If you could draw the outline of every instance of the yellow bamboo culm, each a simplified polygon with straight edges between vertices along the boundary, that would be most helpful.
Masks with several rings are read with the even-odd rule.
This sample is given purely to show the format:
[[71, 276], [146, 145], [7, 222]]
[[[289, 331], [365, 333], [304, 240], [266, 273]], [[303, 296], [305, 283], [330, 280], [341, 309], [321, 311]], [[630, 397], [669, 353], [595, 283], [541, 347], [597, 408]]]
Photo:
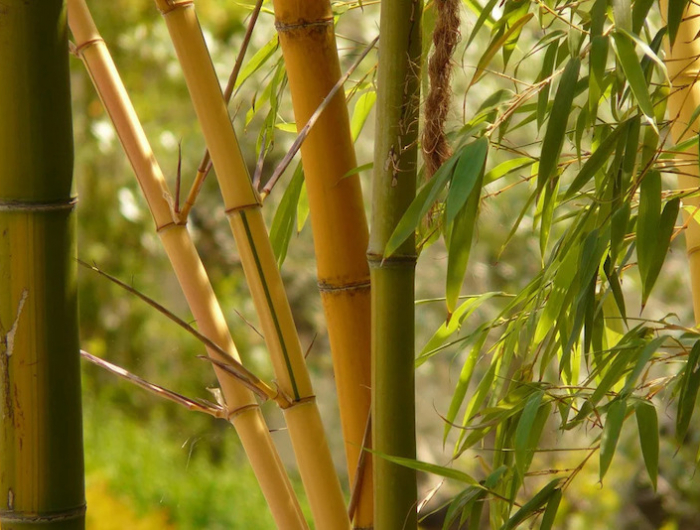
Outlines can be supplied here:
[[[359, 489], [353, 523], [355, 529], [373, 528], [373, 496], [371, 460], [367, 452], [360, 477], [356, 477], [371, 401], [370, 275], [366, 257], [368, 233], [359, 175], [344, 176], [357, 166], [344, 94], [340, 89], [324, 110], [302, 145], [301, 150], [317, 263], [318, 282], [326, 318], [335, 374], [350, 484], [359, 479]], [[331, 6], [329, 0], [274, 0], [275, 19], [288, 77], [297, 128], [300, 132], [341, 76]]]
[[[697, 120], [692, 116], [695, 110], [700, 104], [700, 40], [698, 36], [700, 29], [700, 6], [693, 2], [688, 2], [688, 6], [681, 22], [673, 48], [666, 37], [666, 65], [672, 85], [668, 101], [669, 117], [672, 121], [671, 131], [674, 141], [678, 143], [697, 134]], [[690, 217], [690, 213], [684, 209], [683, 213], [687, 226], [685, 234], [691, 277], [691, 284], [695, 321], [696, 325], [700, 325], [700, 224], [695, 216]], [[700, 185], [700, 173], [697, 162], [699, 150], [697, 144], [684, 153], [676, 155], [676, 159], [691, 162], [683, 166], [683, 170], [678, 176], [679, 189], [697, 189]], [[700, 197], [683, 198], [683, 205], [697, 210], [700, 206]], [[661, 0], [661, 11], [665, 15], [668, 9], [668, 0]]]
[[154, 0], [164, 17], [187, 83], [188, 89], [212, 159], [245, 274], [261, 323], [279, 387], [294, 403], [283, 411], [317, 530], [342, 530], [350, 527], [340, 484], [335, 470], [289, 305], [263, 219], [259, 197], [253, 188], [226, 108], [220, 86], [213, 67], [192, 2], [179, 0]]
[[[201, 261], [184, 224], [175, 222], [166, 183], [105, 44], [95, 26], [84, 0], [68, 0], [69, 24], [76, 41], [76, 52], [83, 60], [110, 117], [131, 163], [155, 221], [156, 228], [201, 332], [238, 361], [238, 355], [221, 310]], [[228, 374], [215, 366], [224, 397], [230, 413], [229, 419], [236, 429], [278, 527], [303, 530], [308, 528], [290, 483], [253, 394]], [[209, 349], [209, 355], [224, 362], [228, 359]]]

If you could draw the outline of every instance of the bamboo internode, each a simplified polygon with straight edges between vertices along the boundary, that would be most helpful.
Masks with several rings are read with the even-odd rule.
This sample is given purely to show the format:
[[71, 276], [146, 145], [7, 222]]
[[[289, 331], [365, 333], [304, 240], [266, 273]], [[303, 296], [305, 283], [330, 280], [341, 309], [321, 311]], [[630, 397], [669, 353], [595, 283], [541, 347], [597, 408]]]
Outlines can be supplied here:
[[[350, 485], [360, 480], [357, 504], [353, 520], [355, 528], [371, 528], [373, 524], [373, 498], [371, 459], [367, 455], [360, 477], [356, 477], [371, 400], [370, 325], [370, 295], [369, 272], [366, 257], [368, 233], [359, 175], [345, 176], [357, 166], [344, 94], [340, 89], [325, 108], [301, 146], [302, 161], [309, 203], [319, 284], [331, 347], [343, 432]], [[302, 3], [286, 0], [274, 0], [275, 18], [288, 77], [297, 128], [300, 132], [341, 77], [331, 8], [329, 0], [310, 0]]]
[[85, 526], [85, 504], [77, 298], [75, 198], [73, 194], [73, 149], [65, 3], [61, 0], [4, 0], [0, 8], [0, 199], [0, 405], [2, 424], [0, 435], [0, 525], [5, 530], [21, 530], [38, 527], [55, 530], [83, 530]]
[[[418, 0], [386, 0], [381, 2], [380, 27], [381, 40], [377, 84], [377, 109], [373, 184], [372, 221], [368, 254], [372, 286], [372, 440], [374, 449], [381, 454], [416, 459], [415, 429], [414, 338], [414, 271], [416, 260], [415, 238], [411, 236], [390, 256], [384, 259], [384, 250], [399, 221], [416, 194], [418, 111], [420, 89], [421, 31], [422, 2]], [[417, 527], [417, 488], [415, 471], [377, 456], [374, 460], [375, 526], [378, 530], [413, 529]]]
[[[697, 134], [697, 119], [693, 115], [700, 104], [700, 40], [698, 36], [700, 31], [700, 6], [693, 2], [688, 2], [688, 6], [681, 22], [673, 48], [666, 39], [666, 65], [672, 85], [668, 100], [668, 117], [672, 120], [671, 131], [674, 142], [679, 143]], [[684, 206], [692, 208], [692, 213], [684, 209], [683, 213], [687, 226], [685, 233], [686, 243], [690, 268], [691, 284], [695, 321], [696, 325], [700, 325], [700, 224], [697, 216], [700, 206], [700, 197], [696, 196], [683, 199]], [[684, 153], [675, 155], [679, 158], [691, 161], [678, 176], [679, 189], [694, 190], [700, 186], [700, 171], [697, 162], [699, 150], [697, 144]], [[668, 9], [668, 0], [661, 0], [661, 13], [666, 13]]]
[[[69, 0], [69, 18], [71, 29], [76, 40], [76, 51], [83, 60], [118, 134], [151, 210], [159, 237], [170, 260], [201, 333], [229, 354], [225, 356], [208, 347], [208, 352], [211, 357], [224, 363], [230, 359], [239, 361], [238, 354], [205, 270], [185, 226], [179, 223], [177, 215], [172, 211], [170, 197], [165, 180], [108, 51], [95, 26], [84, 0]], [[303, 530], [307, 527], [292, 488], [253, 394], [218, 366], [214, 365], [229, 412], [230, 421], [235, 427], [278, 527]]]
[[262, 216], [259, 198], [253, 188], [230, 121], [219, 84], [192, 3], [163, 0], [155, 0], [164, 17], [185, 76], [191, 98], [203, 132], [219, 182], [229, 220], [239, 251], [243, 268], [261, 323], [280, 389], [293, 401], [293, 405], [284, 411], [289, 433], [317, 528], [332, 530], [350, 528], [338, 477], [335, 471], [289, 305]]

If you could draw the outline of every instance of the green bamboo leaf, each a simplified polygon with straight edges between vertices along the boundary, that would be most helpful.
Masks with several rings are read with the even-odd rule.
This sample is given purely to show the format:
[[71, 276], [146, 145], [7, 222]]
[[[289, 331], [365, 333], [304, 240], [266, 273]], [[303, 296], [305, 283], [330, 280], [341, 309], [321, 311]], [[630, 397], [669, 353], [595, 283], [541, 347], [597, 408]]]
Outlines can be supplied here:
[[654, 109], [650, 98], [647, 84], [639, 60], [635, 51], [635, 45], [633, 40], [626, 33], [615, 31], [613, 35], [616, 53], [628, 82], [640, 109], [649, 120], [652, 125], [654, 124]]
[[268, 59], [272, 56], [277, 49], [278, 45], [278, 36], [275, 34], [263, 47], [259, 49], [249, 61], [242, 68], [236, 81], [234, 89], [238, 88], [251, 76], [266, 63]]
[[562, 490], [557, 487], [548, 502], [542, 518], [542, 521], [538, 530], [551, 530], [562, 498]]
[[297, 233], [301, 232], [308, 218], [310, 210], [309, 205], [305, 182], [304, 182], [301, 190], [298, 202], [297, 209]]
[[635, 0], [632, 12], [632, 32], [639, 35], [643, 27], [649, 11], [655, 0]]
[[487, 157], [489, 142], [487, 138], [483, 137], [467, 145], [463, 150], [456, 164], [452, 177], [446, 201], [445, 214], [445, 223], [448, 224], [452, 223], [467, 201], [478, 179], [483, 173]]
[[636, 242], [639, 270], [643, 286], [645, 285], [653, 255], [656, 248], [661, 209], [661, 175], [656, 171], [650, 171], [643, 179], [640, 186], [640, 196], [637, 223], [637, 233]]
[[395, 456], [386, 454], [370, 449], [365, 449], [373, 454], [390, 462], [419, 471], [433, 474], [465, 483], [478, 488], [485, 489], [479, 482], [468, 474], [455, 469], [424, 462], [409, 458]]
[[479, 16], [470, 34], [469, 38], [467, 42], [467, 49], [478, 32], [483, 26], [486, 21], [491, 17], [493, 9], [496, 5], [499, 0], [490, 0], [484, 7], [479, 9], [478, 12]]
[[424, 217], [437, 199], [440, 193], [446, 185], [453, 172], [455, 166], [461, 155], [463, 150], [473, 144], [469, 144], [454, 154], [440, 167], [433, 176], [419, 191], [398, 223], [385, 248], [384, 255], [385, 258], [391, 256], [415, 231]]
[[520, 477], [523, 478], [532, 460], [533, 452], [539, 439], [541, 433], [537, 431], [535, 426], [537, 417], [541, 407], [544, 394], [544, 390], [539, 390], [529, 397], [526, 403], [517, 425], [514, 438], [514, 443], [516, 466]]
[[374, 163], [371, 162], [364, 164], [350, 170], [341, 177], [342, 178], [346, 178], [353, 175], [358, 174], [365, 171], [371, 170], [373, 168], [373, 164]]
[[574, 58], [566, 65], [556, 93], [542, 146], [537, 185], [538, 194], [544, 188], [545, 184], [556, 170], [566, 134], [566, 127], [571, 110], [580, 68], [580, 62], [579, 58]]
[[634, 367], [628, 376], [625, 385], [623, 389], [623, 393], [630, 393], [636, 385], [637, 380], [647, 366], [650, 360], [654, 354], [667, 338], [664, 335], [656, 338], [645, 345], [641, 352], [636, 357], [636, 362]]
[[478, 359], [488, 335], [488, 329], [484, 329], [481, 333], [471, 350], [462, 368], [446, 417], [446, 422], [443, 435], [443, 444], [444, 444], [466, 395]]
[[609, 46], [609, 41], [608, 36], [599, 35], [592, 37], [589, 60], [589, 110], [591, 116], [597, 116], [597, 111], [599, 100], [604, 92], [605, 80], [605, 75]]
[[635, 412], [638, 428], [639, 437], [643, 456], [646, 468], [654, 490], [656, 492], [657, 486], [659, 451], [659, 431], [657, 414], [655, 406], [650, 401], [639, 401], [635, 408]]
[[690, 353], [679, 382], [680, 390], [678, 400], [678, 405], [676, 423], [676, 437], [679, 443], [683, 442], [695, 409], [698, 392], [700, 388], [700, 341], [696, 341]]
[[669, 39], [671, 46], [674, 45], [678, 30], [688, 3], [688, 0], [671, 0], [668, 2], [667, 17], [667, 24]]
[[[657, 65], [669, 84], [671, 83], [666, 66], [662, 59], [658, 57], [657, 53], [648, 44], [632, 33], [622, 30], [622, 32], [640, 48], [648, 59]], [[643, 65], [640, 65], [643, 71], [645, 70]]]
[[377, 97], [376, 91], [373, 90], [360, 95], [355, 104], [351, 120], [351, 133], [353, 141], [356, 141], [366, 122], [368, 116], [375, 104]]
[[449, 318], [456, 306], [466, 271], [480, 202], [484, 168], [482, 164], [480, 174], [472, 189], [468, 199], [455, 218], [452, 228], [449, 243], [446, 282], [446, 304]]
[[632, 9], [630, 0], [612, 0], [613, 19], [614, 19], [616, 30], [624, 30], [631, 31], [632, 27]]
[[659, 224], [657, 229], [656, 244], [651, 255], [646, 277], [644, 278], [643, 289], [642, 306], [644, 307], [658, 277], [667, 254], [678, 214], [680, 206], [680, 198], [675, 198], [667, 202], [660, 217]]
[[558, 478], [551, 481], [526, 503], [502, 526], [501, 530], [511, 530], [515, 528], [526, 519], [534, 514], [547, 503], [557, 490], [557, 486], [562, 482], [563, 478]]
[[484, 186], [491, 183], [519, 170], [526, 168], [536, 163], [535, 159], [528, 157], [521, 157], [513, 159], [501, 163], [486, 173], [484, 177]]
[[283, 195], [272, 222], [270, 230], [270, 240], [278, 267], [281, 268], [286, 256], [289, 243], [294, 230], [298, 202], [304, 180], [304, 175], [301, 164], [298, 164], [293, 176]]
[[[557, 40], [549, 44], [545, 53], [543, 60], [542, 67], [536, 81], [540, 82], [552, 76], [554, 68], [559, 44]], [[540, 129], [545, 119], [548, 107], [551, 85], [551, 81], [541, 89], [538, 95], [537, 108], [537, 122], [538, 130]]]
[[513, 35], [521, 31], [522, 27], [535, 15], [528, 13], [512, 24], [503, 34], [498, 36], [490, 42], [486, 50], [479, 60], [473, 77], [468, 88], [474, 85], [481, 77], [495, 55]]
[[560, 181], [558, 177], [554, 182], [550, 181], [546, 188], [541, 202], [542, 204], [540, 219], [540, 250], [542, 258], [544, 258], [554, 216], [554, 211], [556, 210]]
[[627, 407], [626, 400], [618, 398], [611, 403], [607, 413], [606, 422], [603, 431], [600, 450], [600, 480], [602, 481], [609, 467], [615, 452], [626, 413]]
[[617, 140], [621, 134], [626, 133], [629, 128], [629, 121], [625, 121], [617, 126], [606, 138], [602, 140], [596, 150], [585, 163], [564, 195], [565, 200], [570, 198], [577, 192], [586, 185], [591, 178], [609, 161], [610, 156], [617, 146]]

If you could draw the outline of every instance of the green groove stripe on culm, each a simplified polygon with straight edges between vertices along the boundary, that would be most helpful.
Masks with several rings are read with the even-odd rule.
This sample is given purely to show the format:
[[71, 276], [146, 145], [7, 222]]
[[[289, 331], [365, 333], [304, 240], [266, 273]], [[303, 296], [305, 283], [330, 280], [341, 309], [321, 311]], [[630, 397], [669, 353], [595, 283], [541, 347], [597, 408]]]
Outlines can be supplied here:
[[294, 400], [300, 400], [300, 395], [296, 383], [292, 366], [289, 357], [285, 341], [279, 323], [274, 306], [265, 277], [252, 234], [244, 211], [240, 211], [241, 218], [256, 265], [258, 273], [265, 295], [266, 299], [275, 327], [282, 350], [289, 375], [294, 395]]

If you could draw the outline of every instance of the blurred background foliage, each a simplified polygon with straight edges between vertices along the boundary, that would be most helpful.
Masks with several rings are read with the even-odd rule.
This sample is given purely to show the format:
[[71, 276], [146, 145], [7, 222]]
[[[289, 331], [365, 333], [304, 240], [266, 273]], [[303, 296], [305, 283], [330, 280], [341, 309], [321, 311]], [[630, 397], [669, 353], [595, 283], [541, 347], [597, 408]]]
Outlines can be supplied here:
[[[273, 523], [235, 434], [227, 423], [188, 412], [154, 397], [86, 363], [83, 372], [89, 529], [272, 529]], [[74, 58], [72, 69], [77, 186], [80, 198], [79, 258], [125, 281], [188, 320], [188, 309], [153, 229], [153, 224], [127, 161], [82, 64]], [[555, 527], [565, 529], [698, 528], [699, 488], [693, 487], [698, 429], [691, 428], [687, 443], [679, 448], [672, 435], [675, 412], [666, 395], [658, 407], [661, 433], [659, 491], [652, 492], [642, 461], [636, 432], [623, 432], [617, 454], [602, 486], [598, 480], [597, 458], [591, 459], [567, 490]], [[179, 144], [182, 150], [183, 196], [195, 173], [204, 145], [167, 32], [153, 4], [140, 0], [114, 0], [90, 5], [172, 189], [176, 178]], [[80, 270], [81, 333], [83, 348], [158, 384], [186, 395], [212, 399], [207, 389], [217, 385], [211, 367], [197, 358], [202, 346], [160, 314], [88, 269]], [[487, 192], [494, 195], [484, 202], [463, 293], [518, 293], [541, 269], [541, 257], [533, 212], [527, 212], [506, 249], [503, 244], [531, 191], [517, 173]], [[213, 177], [208, 179], [188, 223], [212, 280], [245, 363], [264, 378], [272, 378], [263, 342], [253, 328], [256, 320]], [[340, 474], [345, 469], [329, 351], [316, 287], [310, 228], [294, 235], [282, 270], [324, 418]], [[277, 48], [234, 95], [230, 109], [250, 171], [254, 173], [262, 143], [272, 143], [263, 165], [264, 181], [293, 141], [291, 107], [281, 84], [279, 105], [272, 109], [264, 93], [282, 59]], [[445, 465], [450, 461], [452, 441], [443, 444], [444, 419], [467, 349], [457, 346], [435, 355], [417, 370], [418, 459]], [[220, 78], [225, 82], [241, 43], [251, 6], [232, 0], [197, 3], [198, 11]], [[448, 128], [454, 136], [484, 102], [505, 88], [513, 90], [513, 81], [492, 72], [467, 92], [480, 52], [488, 42], [488, 32], [481, 32], [466, 52], [463, 42], [456, 56], [455, 98]], [[673, 312], [678, 323], [692, 323], [688, 273], [681, 239], [674, 240], [660, 280], [643, 316], [659, 319]], [[363, 10], [353, 3], [335, 2], [341, 59], [345, 68], [377, 32], [378, 3], [365, 1]], [[417, 294], [422, 299], [444, 296], [446, 247], [439, 242], [423, 251], [419, 260]], [[443, 303], [417, 305], [417, 343], [421, 348], [445, 319]], [[376, 56], [371, 55], [346, 86], [352, 113], [362, 94], [371, 93]], [[575, 451], [538, 453], [533, 469], [569, 469], [578, 466], [582, 456]], [[294, 474], [294, 464], [281, 416], [273, 407], [263, 407], [282, 454]], [[264, 10], [254, 32], [249, 59], [275, 36], [272, 13]], [[579, 430], [564, 436], [549, 428], [542, 439], [558, 440], [564, 447], [586, 447], [598, 434]], [[454, 466], [476, 475], [484, 475], [490, 455], [467, 451]], [[504, 303], [497, 301], [481, 305], [464, 326], [470, 330], [497, 316]], [[632, 271], [623, 282], [630, 316], [639, 313], [639, 280]], [[359, 165], [372, 161], [372, 114], [357, 143]], [[526, 27], [511, 64], [516, 63], [540, 36], [536, 24]], [[265, 203], [268, 227], [291, 174], [291, 169]], [[524, 126], [507, 139], [517, 146], [542, 137], [535, 126]], [[439, 506], [460, 490], [446, 483], [423, 511]], [[441, 483], [437, 476], [421, 475], [420, 491], [425, 496]], [[522, 65], [520, 72], [529, 82], [536, 77], [541, 57]], [[470, 32], [477, 17], [465, 4], [462, 9], [464, 34]], [[507, 159], [500, 151], [490, 154], [488, 169]], [[474, 386], [488, 366], [476, 367]], [[499, 59], [490, 66], [497, 72]]]

